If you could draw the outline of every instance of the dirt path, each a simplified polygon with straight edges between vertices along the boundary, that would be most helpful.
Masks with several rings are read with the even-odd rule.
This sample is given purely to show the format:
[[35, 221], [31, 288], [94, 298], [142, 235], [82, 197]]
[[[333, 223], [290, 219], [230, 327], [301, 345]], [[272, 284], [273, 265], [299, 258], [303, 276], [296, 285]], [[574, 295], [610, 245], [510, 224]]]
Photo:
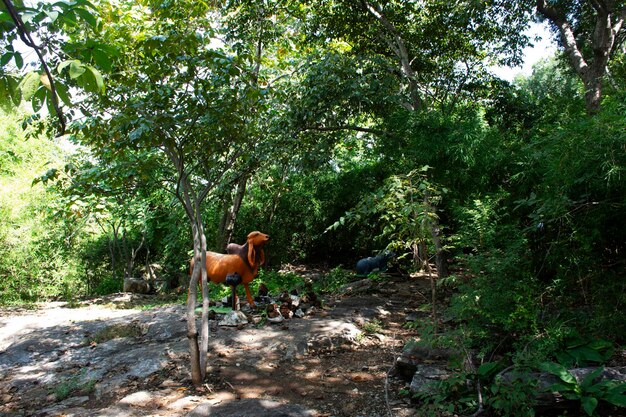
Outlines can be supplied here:
[[147, 310], [110, 308], [128, 303], [130, 294], [109, 298], [107, 308], [94, 305], [72, 309], [54, 303], [36, 311], [0, 311], [0, 415], [13, 416], [227, 416], [231, 415], [344, 416], [408, 416], [413, 412], [407, 400], [397, 394], [405, 383], [386, 376], [396, 356], [413, 332], [403, 327], [407, 314], [412, 313], [423, 303], [428, 283], [422, 279], [394, 278], [387, 282], [369, 284], [325, 300], [328, 307], [299, 319], [294, 317], [279, 324], [246, 325], [237, 327], [219, 326], [212, 321], [207, 384], [197, 390], [190, 383], [184, 305], [175, 305]]

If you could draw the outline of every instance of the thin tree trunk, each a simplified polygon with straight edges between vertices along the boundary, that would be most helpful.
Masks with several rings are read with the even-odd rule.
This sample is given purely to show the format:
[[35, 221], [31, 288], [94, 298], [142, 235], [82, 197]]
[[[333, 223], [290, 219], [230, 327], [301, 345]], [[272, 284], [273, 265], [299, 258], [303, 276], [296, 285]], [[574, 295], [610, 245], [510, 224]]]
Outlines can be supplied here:
[[195, 314], [195, 309], [197, 301], [197, 289], [198, 279], [201, 273], [202, 254], [200, 248], [200, 244], [199, 231], [196, 224], [192, 226], [194, 239], [194, 267], [190, 278], [187, 302], [186, 310], [187, 326], [187, 334], [189, 346], [191, 369], [191, 376], [193, 384], [197, 386], [201, 384], [203, 379], [200, 363], [200, 352], [198, 344], [198, 335]]
[[[438, 333], [438, 325], [436, 301], [437, 299], [435, 278], [432, 272], [428, 259], [428, 252], [426, 242], [423, 238], [418, 244], [414, 245], [414, 259], [416, 266], [418, 265], [428, 274], [431, 290], [431, 310], [434, 326], [434, 333]], [[426, 215], [423, 221], [423, 226], [429, 227], [424, 223], [429, 223]], [[420, 254], [424, 258], [420, 260]], [[421, 254], [417, 253], [421, 252]]]
[[435, 249], [435, 260], [437, 271], [438, 278], [444, 278], [448, 276], [447, 259], [443, 243], [442, 243], [440, 226], [439, 222], [439, 218], [436, 214], [436, 209], [430, 204], [430, 196], [428, 192], [426, 192], [424, 198], [424, 204], [428, 212], [433, 214], [425, 217], [429, 218], [427, 222], [427, 228], [431, 236]]
[[248, 175], [243, 175], [239, 180], [236, 185], [234, 196], [232, 199], [225, 201], [224, 208], [219, 230], [217, 246], [219, 251], [224, 252], [227, 246], [232, 240], [237, 217], [245, 194], [248, 179]]
[[[209, 304], [206, 264], [206, 238], [202, 223], [201, 204], [211, 188], [207, 186], [200, 192], [195, 192], [189, 182], [188, 177], [184, 169], [184, 162], [173, 145], [165, 144], [163, 148], [178, 172], [178, 180], [176, 190], [176, 195], [181, 202], [192, 228], [194, 255], [194, 266], [190, 278], [186, 310], [187, 325], [190, 356], [191, 375], [193, 384], [197, 386], [201, 385], [205, 377], [208, 351], [208, 302]], [[202, 284], [203, 303], [201, 329], [202, 349], [198, 344], [198, 334], [195, 313], [197, 301], [197, 289], [199, 277]]]
[[206, 373], [208, 358], [208, 352], [209, 330], [208, 322], [209, 304], [208, 281], [206, 266], [206, 253], [207, 249], [206, 238], [203, 226], [200, 208], [198, 203], [197, 209], [198, 229], [199, 230], [201, 255], [201, 284], [203, 301], [201, 327], [201, 349], [199, 359], [200, 373], [203, 381], [206, 375]]

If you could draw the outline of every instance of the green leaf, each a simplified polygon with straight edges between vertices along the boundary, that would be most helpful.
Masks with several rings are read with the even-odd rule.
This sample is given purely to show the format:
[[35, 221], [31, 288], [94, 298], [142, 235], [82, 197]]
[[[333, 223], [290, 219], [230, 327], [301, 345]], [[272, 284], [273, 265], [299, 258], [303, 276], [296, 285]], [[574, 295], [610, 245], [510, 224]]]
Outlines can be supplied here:
[[66, 86], [57, 80], [55, 83], [55, 88], [58, 96], [62, 101], [63, 103], [69, 107], [73, 106], [72, 105]]
[[498, 362], [487, 362], [485, 363], [484, 363], [478, 368], [477, 373], [480, 376], [484, 377], [491, 373], [498, 365]]
[[87, 69], [86, 68], [80, 61], [75, 60], [70, 63], [70, 78], [75, 79], [79, 77], [83, 74], [84, 74]]
[[604, 372], [604, 366], [602, 366], [593, 371], [586, 375], [582, 382], [581, 383], [581, 387], [588, 387], [592, 385], [594, 380], [595, 379]]
[[13, 24], [13, 20], [10, 15], [7, 11], [2, 10], [1, 12], [0, 10], [0, 22], [9, 22]]
[[0, 57], [0, 67], [4, 67], [12, 59], [14, 54], [11, 52], [7, 52]]
[[97, 23], [97, 20], [95, 16], [90, 12], [84, 9], [80, 8], [74, 8], [74, 12], [79, 16], [92, 27], [96, 27]]
[[584, 364], [588, 361], [598, 362], [602, 362], [603, 358], [598, 351], [594, 350], [587, 346], [582, 346], [569, 350], [568, 353], [575, 358], [578, 364]]
[[103, 95], [105, 91], [105, 87], [104, 80], [100, 72], [94, 67], [90, 65], [85, 66], [91, 73], [92, 74], [96, 84], [96, 92], [102, 93]]
[[53, 23], [54, 22], [56, 21], [59, 15], [59, 12], [55, 11], [51, 11], [43, 10]]
[[584, 397], [581, 399], [581, 403], [582, 407], [587, 414], [587, 415], [592, 416], [594, 411], [598, 404], [598, 400], [594, 397]]
[[24, 65], [23, 58], [21, 54], [22, 53], [16, 52], [13, 55], [15, 62], [16, 65], [18, 69], [22, 69]]
[[35, 113], [39, 112], [43, 106], [44, 103], [46, 98], [46, 93], [48, 90], [43, 86], [42, 85], [36, 92], [33, 96], [31, 102], [33, 109]]
[[58, 117], [56, 115], [56, 110], [54, 106], [54, 103], [52, 99], [52, 93], [49, 91], [47, 91], [46, 96], [46, 104], [48, 112], [50, 115], [54, 115], [54, 117]]
[[109, 58], [109, 54], [103, 50], [99, 48], [95, 48], [93, 51], [93, 58], [95, 63], [106, 72], [110, 72], [112, 68], [112, 63]]
[[544, 371], [559, 377], [563, 381], [569, 384], [576, 384], [576, 380], [573, 375], [570, 374], [565, 367], [559, 364], [552, 362], [545, 362], [540, 365], [540, 369]]
[[41, 82], [39, 73], [34, 71], [27, 74], [22, 80], [19, 85], [19, 89], [21, 90], [23, 98], [28, 101], [33, 97], [39, 87]]
[[62, 61], [57, 67], [57, 71], [60, 75], [61, 74], [63, 70], [74, 62], [81, 62], [77, 60], [65, 60], [67, 61]]
[[620, 394], [616, 394], [614, 395], [608, 395], [604, 397], [604, 400], [616, 406], [621, 407], [626, 407], [626, 395]]

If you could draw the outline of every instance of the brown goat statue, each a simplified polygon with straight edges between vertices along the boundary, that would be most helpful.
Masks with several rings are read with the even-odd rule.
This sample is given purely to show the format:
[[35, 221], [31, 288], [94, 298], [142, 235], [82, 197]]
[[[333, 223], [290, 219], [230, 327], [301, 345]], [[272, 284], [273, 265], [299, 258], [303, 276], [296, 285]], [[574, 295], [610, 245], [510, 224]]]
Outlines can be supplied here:
[[[226, 280], [226, 276], [230, 274], [236, 273], [241, 276], [241, 280], [246, 292], [246, 297], [251, 307], [255, 305], [250, 292], [249, 285], [258, 273], [259, 268], [265, 261], [264, 245], [269, 241], [269, 235], [256, 231], [249, 233], [245, 244], [235, 253], [222, 254], [214, 252], [207, 251], [206, 256], [206, 262], [207, 276], [208, 280], [214, 283], [222, 283]], [[190, 274], [193, 274], [194, 260], [193, 257], [190, 263]]]

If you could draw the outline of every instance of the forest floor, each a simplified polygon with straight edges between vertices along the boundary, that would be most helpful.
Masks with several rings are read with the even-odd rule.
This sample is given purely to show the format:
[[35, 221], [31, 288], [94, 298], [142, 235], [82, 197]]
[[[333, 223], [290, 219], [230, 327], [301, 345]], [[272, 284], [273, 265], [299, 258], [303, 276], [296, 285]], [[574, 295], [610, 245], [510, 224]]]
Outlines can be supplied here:
[[408, 383], [394, 377], [390, 371], [405, 343], [417, 333], [404, 325], [409, 315], [413, 320], [420, 306], [427, 302], [429, 283], [427, 277], [386, 276], [384, 280], [360, 281], [336, 294], [323, 296], [324, 307], [303, 318], [291, 318], [279, 324], [264, 322], [228, 327], [211, 323], [207, 383], [197, 389], [191, 385], [184, 305], [177, 304], [148, 308], [144, 306], [164, 301], [157, 296], [119, 294], [83, 302], [75, 309], [61, 303], [48, 303], [35, 310], [0, 309], [0, 416], [236, 416], [365, 416], [411, 416], [416, 413], [405, 394]]

